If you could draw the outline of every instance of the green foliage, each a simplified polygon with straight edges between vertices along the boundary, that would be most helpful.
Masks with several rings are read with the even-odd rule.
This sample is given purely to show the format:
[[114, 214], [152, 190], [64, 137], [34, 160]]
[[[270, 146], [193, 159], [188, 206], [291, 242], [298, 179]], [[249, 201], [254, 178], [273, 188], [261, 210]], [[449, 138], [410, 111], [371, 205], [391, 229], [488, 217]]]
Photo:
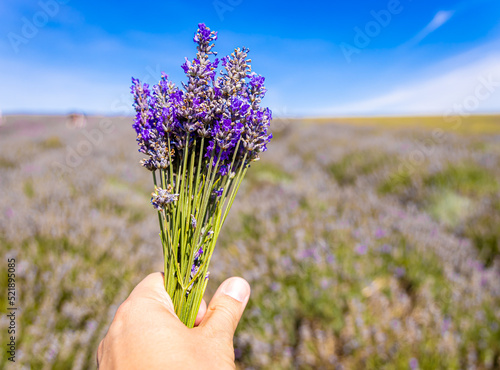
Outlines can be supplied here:
[[[430, 172], [425, 165], [410, 173], [406, 170], [399, 170], [390, 174], [387, 179], [378, 185], [378, 192], [383, 195], [390, 196], [396, 196], [405, 204], [414, 204], [424, 210], [436, 220], [447, 226], [457, 234], [466, 236], [476, 247], [480, 254], [481, 259], [487, 266], [491, 265], [500, 252], [500, 223], [498, 195], [500, 188], [498, 174], [478, 163], [468, 160], [457, 163], [446, 162], [440, 171]], [[472, 141], [471, 148], [478, 148], [477, 141]], [[479, 150], [483, 151], [488, 147], [485, 143]]]
[[30, 179], [29, 179], [24, 182], [24, 184], [23, 188], [25, 195], [29, 198], [33, 198], [35, 194], [35, 189], [33, 183], [34, 182]]
[[499, 185], [494, 175], [487, 170], [476, 163], [461, 163], [458, 165], [450, 165], [443, 171], [427, 175], [424, 179], [424, 186], [433, 187], [439, 189], [447, 189], [455, 191], [466, 196], [482, 196], [491, 194], [499, 190]]
[[268, 184], [287, 183], [292, 181], [293, 177], [279, 166], [268, 162], [260, 161], [256, 163], [251, 165], [251, 170], [247, 174], [245, 182], [251, 182], [251, 186], [259, 186], [264, 184]]
[[444, 190], [437, 193], [430, 198], [430, 203], [428, 207], [429, 213], [436, 219], [452, 227], [455, 227], [465, 220], [468, 216], [471, 206], [471, 202], [469, 198], [460, 195], [450, 190]]
[[11, 169], [15, 168], [16, 164], [16, 162], [10, 159], [0, 156], [0, 169]]
[[384, 195], [394, 195], [401, 194], [411, 186], [412, 182], [412, 175], [407, 171], [397, 171], [390, 174], [389, 175], [386, 180], [381, 183], [378, 188], [378, 192]]
[[358, 177], [367, 175], [375, 171], [382, 166], [390, 162], [390, 158], [386, 153], [372, 150], [364, 150], [360, 151], [355, 151], [343, 156], [338, 162], [334, 162], [328, 167], [331, 174], [340, 185], [352, 185]]
[[58, 149], [64, 147], [64, 145], [61, 140], [59, 136], [55, 135], [53, 135], [41, 141], [39, 144], [43, 150]]
[[485, 205], [485, 211], [471, 217], [466, 224], [464, 233], [475, 245], [478, 249], [482, 260], [486, 263], [487, 266], [491, 266], [500, 254], [500, 194], [495, 194], [497, 195]]

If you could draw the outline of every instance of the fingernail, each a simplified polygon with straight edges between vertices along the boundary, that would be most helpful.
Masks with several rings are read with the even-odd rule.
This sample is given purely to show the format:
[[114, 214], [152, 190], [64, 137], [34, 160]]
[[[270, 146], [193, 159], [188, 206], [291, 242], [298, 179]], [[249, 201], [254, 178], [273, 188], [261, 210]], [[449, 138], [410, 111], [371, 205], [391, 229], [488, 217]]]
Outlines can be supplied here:
[[248, 298], [250, 293], [250, 289], [248, 284], [245, 280], [241, 279], [232, 279], [227, 283], [226, 283], [222, 290], [223, 293], [233, 298], [242, 303]]

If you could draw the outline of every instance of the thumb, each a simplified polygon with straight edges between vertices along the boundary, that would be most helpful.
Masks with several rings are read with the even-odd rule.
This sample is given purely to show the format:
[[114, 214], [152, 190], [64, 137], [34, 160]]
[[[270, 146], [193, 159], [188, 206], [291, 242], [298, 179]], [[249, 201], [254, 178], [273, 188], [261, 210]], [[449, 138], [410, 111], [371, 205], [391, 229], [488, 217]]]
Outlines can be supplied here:
[[250, 297], [250, 287], [247, 281], [238, 277], [232, 277], [223, 282], [214, 295], [209, 305], [205, 316], [199, 327], [215, 339], [220, 339], [224, 341], [232, 341], [234, 333], [244, 310]]

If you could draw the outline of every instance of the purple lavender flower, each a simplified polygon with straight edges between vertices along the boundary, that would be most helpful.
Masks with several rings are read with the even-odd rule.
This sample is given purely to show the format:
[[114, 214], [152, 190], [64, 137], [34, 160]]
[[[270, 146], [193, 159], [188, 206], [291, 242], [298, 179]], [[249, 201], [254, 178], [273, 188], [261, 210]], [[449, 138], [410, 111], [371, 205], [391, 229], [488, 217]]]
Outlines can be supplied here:
[[368, 247], [366, 245], [362, 244], [355, 246], [355, 252], [359, 255], [363, 255], [367, 253]]
[[[219, 160], [218, 170], [221, 176], [229, 175], [231, 162], [238, 164], [258, 159], [261, 152], [267, 150], [267, 145], [272, 138], [269, 127], [272, 116], [270, 109], [260, 107], [260, 103], [266, 91], [264, 85], [265, 78], [251, 71], [250, 62], [247, 58], [248, 48], [237, 49], [229, 56], [222, 58], [223, 70], [220, 77], [216, 77], [219, 60], [210, 61], [209, 56], [215, 53], [211, 50], [218, 34], [201, 23], [194, 37], [198, 52], [194, 59], [185, 58], [182, 68], [189, 79], [181, 90], [168, 80], [168, 75], [162, 74], [159, 84], [150, 88], [148, 84], [142, 84], [136, 79], [132, 79], [132, 90], [136, 112], [134, 126], [141, 152], [150, 156], [142, 161], [145, 167], [153, 171], [162, 166], [168, 166], [170, 157], [181, 157], [186, 145], [200, 144], [201, 138], [206, 140], [206, 158], [214, 157], [213, 164]], [[172, 151], [169, 156], [168, 147]]]
[[200, 248], [196, 251], [195, 255], [194, 259], [195, 257], [195, 260], [199, 259], [203, 253], [203, 249], [202, 247], [198, 247]]
[[386, 234], [386, 233], [383, 229], [379, 228], [378, 228], [375, 233], [375, 238], [379, 239], [384, 237]]
[[260, 105], [265, 94], [264, 77], [252, 72], [247, 48], [237, 48], [228, 56], [221, 59], [223, 68], [218, 76], [219, 58], [210, 59], [217, 54], [212, 49], [218, 34], [200, 22], [193, 38], [197, 51], [194, 58], [186, 58], [181, 67], [187, 79], [178, 87], [163, 72], [158, 84], [151, 86], [133, 78], [131, 90], [134, 97], [134, 106], [136, 113], [133, 126], [136, 132], [139, 151], [146, 156], [141, 162], [143, 166], [152, 172], [155, 185], [151, 203], [158, 211], [165, 262], [166, 289], [176, 302], [183, 300], [184, 313], [178, 312], [180, 318], [190, 326], [194, 323], [193, 308], [200, 305], [192, 299], [201, 300], [199, 289], [205, 289], [203, 276], [207, 276], [208, 263], [221, 227], [227, 215], [243, 177], [251, 162], [259, 159], [259, 154], [265, 151], [272, 136], [270, 132], [271, 110]]
[[415, 370], [419, 368], [419, 364], [417, 359], [415, 358], [411, 358], [409, 361], [409, 365], [411, 370]]
[[201, 23], [198, 26], [198, 30], [193, 39], [194, 43], [198, 43], [198, 48], [199, 50], [203, 50], [208, 53], [209, 52], [211, 48], [210, 43], [216, 40], [217, 38], [217, 32], [213, 31], [210, 30], [205, 24]]
[[397, 267], [395, 270], [395, 273], [396, 277], [400, 278], [404, 276], [406, 273], [406, 272], [405, 268], [401, 267]]
[[443, 320], [441, 332], [443, 334], [448, 331], [451, 327], [452, 322], [450, 318], [448, 317], [444, 318]]
[[386, 254], [387, 254], [391, 253], [392, 249], [392, 247], [391, 246], [387, 244], [383, 244], [380, 248], [380, 252]]
[[163, 208], [169, 204], [174, 202], [177, 201], [179, 194], [174, 194], [170, 193], [169, 189], [166, 189], [158, 188], [158, 186], [152, 194], [151, 202], [154, 207], [158, 210], [162, 210]]

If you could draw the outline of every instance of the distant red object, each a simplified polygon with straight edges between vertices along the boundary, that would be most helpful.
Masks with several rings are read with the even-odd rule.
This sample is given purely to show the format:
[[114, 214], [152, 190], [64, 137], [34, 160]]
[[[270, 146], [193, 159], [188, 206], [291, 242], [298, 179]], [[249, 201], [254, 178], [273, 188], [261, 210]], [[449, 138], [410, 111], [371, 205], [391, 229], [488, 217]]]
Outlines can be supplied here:
[[87, 123], [87, 119], [85, 115], [80, 113], [72, 113], [70, 114], [69, 114], [67, 118], [68, 118], [67, 123], [66, 123], [68, 128], [80, 128], [85, 127]]

